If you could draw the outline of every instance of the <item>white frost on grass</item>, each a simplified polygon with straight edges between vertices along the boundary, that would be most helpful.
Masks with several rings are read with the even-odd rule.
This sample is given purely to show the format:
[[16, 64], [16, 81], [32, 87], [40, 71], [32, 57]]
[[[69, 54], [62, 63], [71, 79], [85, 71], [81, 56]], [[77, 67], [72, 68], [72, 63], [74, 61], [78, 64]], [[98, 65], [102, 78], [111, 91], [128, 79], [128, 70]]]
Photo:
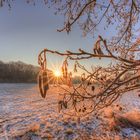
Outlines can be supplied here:
[[[110, 137], [113, 139], [117, 137], [115, 131], [110, 131], [108, 121], [111, 121], [112, 115], [111, 118], [107, 118], [107, 116], [94, 116], [92, 113], [88, 116], [81, 118], [81, 122], [77, 124], [77, 118], [69, 116], [59, 113], [57, 108], [59, 96], [59, 88], [51, 87], [47, 94], [46, 99], [42, 99], [39, 94], [37, 87], [37, 85], [33, 84], [0, 84], [0, 140], [5, 139], [14, 140], [18, 140], [22, 139], [26, 140], [31, 139], [35, 140], [46, 139], [51, 139], [55, 140], [59, 139], [61, 140], [65, 139], [68, 140], [77, 139], [81, 140], [81, 136], [85, 140], [89, 140], [95, 138], [101, 139]], [[140, 97], [138, 97], [138, 93], [134, 92], [132, 93], [128, 93], [123, 95], [118, 104], [124, 108], [125, 108], [124, 112], [129, 111], [135, 108], [138, 109], [140, 108]], [[139, 134], [139, 130], [131, 128], [122, 128], [118, 134], [123, 137], [129, 137], [133, 134]], [[106, 111], [106, 115], [110, 113], [115, 112], [122, 113], [122, 109], [120, 112], [115, 109], [110, 107], [110, 110], [103, 110]]]

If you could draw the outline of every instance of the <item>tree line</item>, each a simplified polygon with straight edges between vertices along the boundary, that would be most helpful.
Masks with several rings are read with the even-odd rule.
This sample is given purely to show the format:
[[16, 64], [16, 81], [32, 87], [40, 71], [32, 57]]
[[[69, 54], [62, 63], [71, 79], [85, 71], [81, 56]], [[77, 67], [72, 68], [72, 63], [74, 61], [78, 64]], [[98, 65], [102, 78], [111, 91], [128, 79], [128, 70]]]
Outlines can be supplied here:
[[0, 83], [6, 83], [4, 82], [11, 83], [32, 83], [37, 82], [37, 76], [39, 71], [39, 67], [31, 65], [32, 64], [26, 64], [20, 61], [16, 62], [11, 62], [5, 63], [1, 61], [0, 62]]

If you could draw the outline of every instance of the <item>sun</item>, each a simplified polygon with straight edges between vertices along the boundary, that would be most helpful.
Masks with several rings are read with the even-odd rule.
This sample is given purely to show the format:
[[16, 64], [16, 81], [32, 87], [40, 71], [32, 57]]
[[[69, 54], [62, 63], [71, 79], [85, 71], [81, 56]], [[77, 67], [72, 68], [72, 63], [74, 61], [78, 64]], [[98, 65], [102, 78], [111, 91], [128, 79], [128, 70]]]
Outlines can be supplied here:
[[53, 72], [55, 77], [60, 77], [61, 75], [61, 74], [60, 70], [56, 70]]

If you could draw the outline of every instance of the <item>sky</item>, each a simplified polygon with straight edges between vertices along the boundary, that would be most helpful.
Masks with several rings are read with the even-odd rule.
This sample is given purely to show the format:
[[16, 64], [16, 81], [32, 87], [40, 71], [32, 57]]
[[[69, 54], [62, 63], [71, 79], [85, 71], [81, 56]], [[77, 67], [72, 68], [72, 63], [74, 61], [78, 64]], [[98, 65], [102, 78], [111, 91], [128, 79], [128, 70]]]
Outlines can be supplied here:
[[[68, 36], [66, 32], [57, 32], [57, 29], [63, 27], [63, 16], [54, 15], [54, 11], [52, 9], [48, 9], [43, 3], [38, 3], [34, 6], [30, 4], [26, 4], [25, 1], [17, 1], [12, 4], [12, 9], [10, 10], [9, 11], [7, 6], [0, 8], [0, 60], [5, 62], [14, 61], [22, 61], [29, 64], [38, 65], [37, 62], [37, 58], [39, 53], [42, 49], [46, 48], [63, 52], [66, 50], [76, 51], [80, 48], [82, 48], [89, 51], [92, 50], [93, 46], [95, 40], [93, 39], [92, 35], [90, 35], [86, 37], [82, 37], [82, 33], [79, 28], [78, 26], [74, 25], [69, 35]], [[49, 55], [47, 58], [50, 63], [49, 64], [49, 65], [57, 63], [60, 64], [64, 58], [56, 56], [57, 55]], [[94, 60], [90, 60], [94, 66], [94, 64], [99, 65], [97, 64], [105, 65], [107, 64], [107, 60], [103, 60], [95, 59]], [[87, 60], [83, 63], [88, 66]], [[100, 29], [99, 34], [102, 32]]]

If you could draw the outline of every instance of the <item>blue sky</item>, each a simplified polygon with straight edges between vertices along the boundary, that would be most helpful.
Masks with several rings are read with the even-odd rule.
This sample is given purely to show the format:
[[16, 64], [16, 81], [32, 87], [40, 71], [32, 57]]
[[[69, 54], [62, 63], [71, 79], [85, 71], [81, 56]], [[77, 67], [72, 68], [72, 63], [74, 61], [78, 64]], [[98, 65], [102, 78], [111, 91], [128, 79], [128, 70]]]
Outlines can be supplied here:
[[[68, 35], [64, 32], [60, 33], [56, 31], [60, 26], [60, 29], [63, 25], [63, 16], [55, 16], [53, 10], [47, 8], [43, 3], [39, 3], [35, 6], [28, 4], [27, 4], [23, 1], [17, 1], [13, 3], [12, 8], [9, 12], [8, 7], [4, 7], [0, 8], [0, 60], [5, 61], [3, 62], [14, 61], [18, 61], [18, 60], [22, 61], [26, 63], [37, 65], [37, 57], [39, 52], [44, 48], [61, 51], [69, 50], [74, 51], [78, 50], [78, 48], [82, 48], [86, 50], [92, 50], [92, 49], [94, 42], [92, 35], [90, 35], [86, 37], [82, 37], [82, 33], [79, 29], [79, 27], [75, 25], [73, 28], [72, 32]], [[59, 63], [64, 59], [55, 55], [47, 57], [51, 63]], [[105, 61], [101, 61], [97, 59], [93, 59], [95, 60], [92, 60], [93, 65], [96, 64], [105, 64], [107, 63], [106, 59]], [[101, 27], [99, 34], [104, 34]], [[87, 61], [86, 59], [86, 63], [84, 64], [88, 65]], [[97, 34], [98, 36], [98, 31]]]

